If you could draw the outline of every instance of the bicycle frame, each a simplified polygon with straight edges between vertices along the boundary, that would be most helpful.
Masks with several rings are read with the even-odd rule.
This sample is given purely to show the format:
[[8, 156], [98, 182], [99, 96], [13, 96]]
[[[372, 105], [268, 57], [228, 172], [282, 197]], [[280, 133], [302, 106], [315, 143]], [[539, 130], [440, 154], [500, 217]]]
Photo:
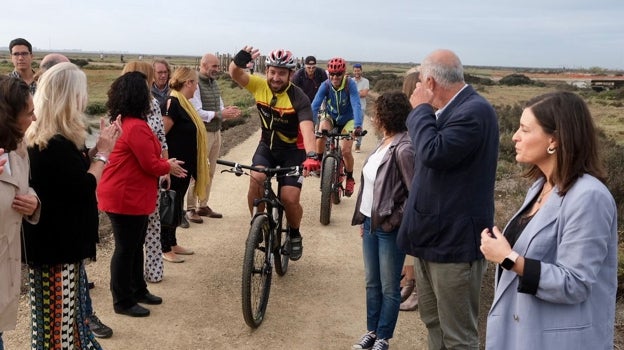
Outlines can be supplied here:
[[[246, 241], [243, 262], [242, 284], [241, 288], [243, 315], [246, 323], [252, 328], [256, 328], [262, 323], [268, 302], [271, 284], [273, 265], [279, 276], [283, 276], [287, 271], [289, 256], [285, 252], [285, 248], [289, 243], [289, 237], [282, 225], [284, 212], [284, 206], [279, 197], [282, 189], [278, 186], [277, 195], [271, 186], [273, 177], [290, 176], [300, 176], [302, 170], [300, 166], [280, 168], [266, 168], [249, 166], [218, 159], [216, 163], [232, 167], [228, 170], [224, 170], [221, 172], [231, 172], [238, 176], [246, 174], [243, 169], [264, 173], [266, 177], [263, 182], [263, 194], [261, 198], [254, 199], [249, 233]], [[264, 206], [264, 210], [260, 210], [260, 206]]]

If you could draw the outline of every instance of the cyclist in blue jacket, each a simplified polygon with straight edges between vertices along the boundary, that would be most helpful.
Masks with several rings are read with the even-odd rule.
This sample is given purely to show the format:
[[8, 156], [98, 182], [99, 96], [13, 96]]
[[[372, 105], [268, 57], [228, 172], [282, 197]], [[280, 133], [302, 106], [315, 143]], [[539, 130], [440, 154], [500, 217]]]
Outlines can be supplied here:
[[[312, 103], [313, 116], [319, 131], [328, 130], [336, 130], [342, 133], [346, 133], [353, 132], [353, 136], [360, 136], [362, 129], [362, 114], [359, 95], [356, 83], [345, 74], [346, 70], [346, 63], [344, 59], [336, 57], [329, 60], [327, 68], [328, 68], [329, 78], [320, 86]], [[345, 165], [345, 171], [347, 178], [345, 189], [345, 196], [350, 197], [354, 191], [355, 181], [353, 177], [353, 170], [354, 160], [352, 152], [353, 140], [341, 140], [341, 149]], [[323, 154], [325, 142], [324, 138], [317, 139], [317, 154]], [[325, 111], [318, 121], [319, 110], [325, 101]]]

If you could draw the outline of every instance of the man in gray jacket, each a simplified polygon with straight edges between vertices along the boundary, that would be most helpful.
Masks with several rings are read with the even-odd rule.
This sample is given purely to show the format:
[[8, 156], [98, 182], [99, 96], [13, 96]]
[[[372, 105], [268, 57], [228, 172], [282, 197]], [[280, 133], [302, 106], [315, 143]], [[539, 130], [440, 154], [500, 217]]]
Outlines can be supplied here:
[[221, 96], [219, 87], [216, 79], [220, 71], [219, 60], [215, 55], [208, 53], [201, 58], [198, 86], [191, 102], [204, 122], [207, 132], [207, 150], [209, 166], [210, 167], [208, 184], [205, 189], [206, 193], [206, 199], [200, 202], [194, 194], [195, 181], [192, 179], [187, 192], [187, 211], [186, 216], [189, 221], [196, 223], [203, 223], [201, 216], [206, 216], [212, 218], [222, 218], [222, 214], [212, 210], [208, 205], [208, 201], [210, 193], [212, 181], [216, 168], [216, 161], [219, 155], [221, 147], [221, 134], [222, 120], [234, 118], [242, 116], [239, 108], [235, 106], [231, 106], [225, 107]]

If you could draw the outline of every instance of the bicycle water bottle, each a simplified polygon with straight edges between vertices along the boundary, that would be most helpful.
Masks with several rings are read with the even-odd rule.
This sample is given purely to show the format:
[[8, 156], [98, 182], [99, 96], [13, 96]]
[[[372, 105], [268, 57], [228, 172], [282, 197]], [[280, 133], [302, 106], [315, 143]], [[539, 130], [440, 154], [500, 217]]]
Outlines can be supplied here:
[[277, 207], [273, 207], [272, 209], [272, 213], [274, 221], [277, 222], [278, 222], [279, 218], [279, 211]]

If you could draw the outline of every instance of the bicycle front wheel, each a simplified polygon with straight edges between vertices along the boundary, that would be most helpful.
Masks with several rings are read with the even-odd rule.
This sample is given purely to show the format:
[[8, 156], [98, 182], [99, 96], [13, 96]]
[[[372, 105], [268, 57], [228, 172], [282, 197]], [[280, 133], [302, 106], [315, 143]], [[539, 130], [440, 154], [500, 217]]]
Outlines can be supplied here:
[[270, 226], [268, 217], [265, 215], [259, 215], [253, 219], [247, 240], [246, 245], [243, 263], [242, 288], [242, 306], [243, 314], [246, 324], [253, 328], [257, 328], [263, 321], [268, 302], [270, 291], [272, 275], [272, 268], [270, 259], [271, 247], [267, 247], [268, 238], [270, 234]]
[[332, 199], [334, 193], [333, 189], [336, 177], [336, 159], [333, 157], [326, 157], [322, 166], [321, 189], [320, 218], [320, 223], [324, 225], [329, 225], [331, 215]]

